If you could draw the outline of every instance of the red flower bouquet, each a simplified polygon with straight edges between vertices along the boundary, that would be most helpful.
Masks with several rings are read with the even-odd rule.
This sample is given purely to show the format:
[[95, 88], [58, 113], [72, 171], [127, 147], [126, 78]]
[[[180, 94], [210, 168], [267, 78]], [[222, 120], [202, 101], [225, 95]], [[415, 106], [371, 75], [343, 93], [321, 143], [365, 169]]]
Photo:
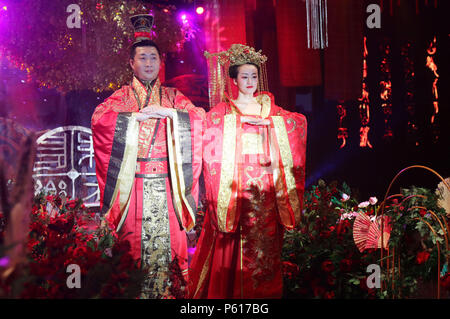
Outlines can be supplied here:
[[[28, 259], [5, 280], [0, 283], [0, 296], [11, 298], [135, 298], [139, 297], [143, 274], [129, 252], [131, 247], [128, 242], [120, 239], [114, 231], [107, 227], [101, 227], [101, 218], [92, 211], [86, 208], [80, 200], [73, 200], [67, 201], [59, 196], [42, 194], [35, 197], [32, 208], [27, 247], [27, 253]], [[69, 265], [75, 265], [79, 267], [80, 273], [80, 286], [74, 288], [66, 284], [71, 273], [67, 270]]]

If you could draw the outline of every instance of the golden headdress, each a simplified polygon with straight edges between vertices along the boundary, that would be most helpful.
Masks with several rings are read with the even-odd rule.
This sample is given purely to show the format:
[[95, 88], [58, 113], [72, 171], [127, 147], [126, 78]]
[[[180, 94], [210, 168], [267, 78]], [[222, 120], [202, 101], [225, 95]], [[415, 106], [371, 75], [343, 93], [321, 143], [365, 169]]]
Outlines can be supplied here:
[[208, 73], [210, 107], [212, 107], [222, 101], [223, 101], [226, 93], [231, 97], [233, 96], [231, 81], [228, 70], [232, 65], [241, 65], [250, 63], [258, 66], [260, 70], [258, 87], [258, 91], [268, 91], [267, 78], [267, 73], [265, 65], [267, 57], [261, 53], [261, 50], [257, 51], [252, 47], [241, 44], [233, 44], [228, 50], [216, 53], [210, 53], [205, 50], [204, 54], [208, 61]]

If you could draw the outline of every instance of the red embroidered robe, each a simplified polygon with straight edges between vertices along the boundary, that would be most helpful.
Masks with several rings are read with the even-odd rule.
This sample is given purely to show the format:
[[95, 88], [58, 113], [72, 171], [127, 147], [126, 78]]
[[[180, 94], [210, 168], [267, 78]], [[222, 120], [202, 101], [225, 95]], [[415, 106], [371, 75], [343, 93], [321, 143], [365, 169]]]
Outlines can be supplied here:
[[[183, 279], [175, 273], [169, 271], [170, 265], [178, 267], [181, 274], [187, 278], [187, 244], [185, 230], [190, 230], [194, 226], [198, 192], [198, 179], [201, 172], [201, 136], [202, 124], [205, 114], [204, 110], [193, 106], [189, 99], [176, 89], [161, 86], [158, 79], [149, 93], [138, 79], [134, 78], [130, 86], [123, 86], [97, 107], [92, 117], [92, 129], [97, 175], [100, 190], [101, 208], [107, 219], [130, 242], [133, 256], [149, 272], [142, 289], [142, 298], [162, 298], [170, 296], [170, 281]], [[148, 94], [150, 94], [148, 105], [159, 102], [163, 107], [174, 108], [178, 110], [172, 119], [150, 119], [139, 123], [135, 118], [140, 106], [144, 105]]]
[[261, 117], [270, 120], [270, 126], [257, 126], [246, 123], [242, 124], [240, 111], [230, 100], [220, 103], [208, 112], [203, 137], [203, 172], [205, 181], [207, 208], [203, 227], [190, 268], [190, 276], [189, 292], [191, 298], [280, 298], [282, 293], [281, 254], [284, 229], [292, 229], [299, 219], [302, 209], [305, 173], [305, 158], [307, 123], [303, 115], [287, 111], [275, 105], [272, 94], [264, 92], [256, 97], [262, 106]]

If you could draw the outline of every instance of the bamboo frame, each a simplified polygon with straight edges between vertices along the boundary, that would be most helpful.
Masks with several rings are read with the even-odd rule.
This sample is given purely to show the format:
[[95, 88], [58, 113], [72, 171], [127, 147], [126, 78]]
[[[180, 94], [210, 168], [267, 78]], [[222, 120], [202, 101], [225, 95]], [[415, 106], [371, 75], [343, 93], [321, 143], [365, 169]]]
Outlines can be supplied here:
[[[450, 186], [440, 174], [428, 167], [420, 165], [412, 165], [400, 171], [392, 180], [389, 185], [383, 200], [380, 205], [376, 213], [381, 209], [381, 216], [383, 216], [387, 200], [395, 197], [404, 196], [401, 194], [397, 194], [387, 197], [394, 183], [400, 175], [409, 170], [415, 168], [421, 168], [430, 171], [442, 181], [450, 192]], [[437, 220], [444, 233], [445, 242], [447, 251], [446, 258], [447, 264], [449, 259], [449, 249], [448, 237], [450, 233], [450, 229], [444, 217], [443, 220], [446, 227], [442, 224], [440, 220], [434, 212], [424, 207], [415, 206], [407, 210], [409, 211], [414, 208], [423, 208], [430, 212], [434, 219]], [[438, 270], [437, 299], [440, 299], [440, 246], [438, 241], [435, 242], [438, 250]], [[395, 283], [395, 247], [393, 247], [392, 262], [392, 292], [394, 295]], [[420, 217], [416, 220], [422, 220], [431, 230], [437, 238], [437, 233], [431, 225]], [[380, 248], [380, 267], [383, 268], [383, 247]], [[384, 243], [384, 224], [382, 221], [381, 226], [381, 242]], [[401, 203], [408, 199], [415, 197], [426, 197], [422, 195], [410, 195], [403, 199]], [[389, 245], [387, 248], [388, 258], [386, 263], [388, 277], [389, 275]], [[400, 255], [397, 251], [398, 259], [398, 271], [399, 277], [401, 276], [400, 261]], [[383, 291], [385, 285], [384, 280], [381, 281], [381, 288]]]

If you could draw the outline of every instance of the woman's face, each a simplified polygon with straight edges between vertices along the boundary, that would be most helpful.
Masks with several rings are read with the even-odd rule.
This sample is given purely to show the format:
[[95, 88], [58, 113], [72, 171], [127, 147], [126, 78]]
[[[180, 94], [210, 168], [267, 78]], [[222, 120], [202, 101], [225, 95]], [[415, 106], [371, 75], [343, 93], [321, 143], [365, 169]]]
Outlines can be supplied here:
[[234, 83], [238, 86], [240, 92], [247, 95], [253, 95], [257, 89], [258, 83], [258, 71], [255, 65], [248, 64], [244, 64], [238, 68], [238, 74], [236, 79], [234, 79]]

